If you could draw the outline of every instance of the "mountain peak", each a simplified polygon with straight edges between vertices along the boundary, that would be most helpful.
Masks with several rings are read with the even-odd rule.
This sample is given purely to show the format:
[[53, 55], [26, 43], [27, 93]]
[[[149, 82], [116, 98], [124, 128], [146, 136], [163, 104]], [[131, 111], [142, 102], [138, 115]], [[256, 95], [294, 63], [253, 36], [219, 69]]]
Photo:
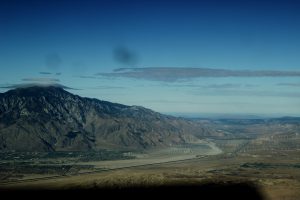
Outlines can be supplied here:
[[57, 84], [55, 85], [27, 85], [23, 87], [17, 87], [8, 91], [2, 94], [6, 95], [10, 95], [25, 96], [39, 96], [48, 94], [52, 94], [65, 93], [72, 94], [68, 92], [64, 89], [68, 89], [70, 88]]
[[24, 91], [28, 90], [26, 91], [37, 90], [35, 91], [40, 90], [64, 90], [63, 87], [62, 87], [59, 85], [31, 85], [33, 86], [21, 87], [16, 88], [13, 90], [20, 90], [18, 91], [22, 90]]
[[129, 106], [93, 99], [80, 97], [66, 91], [61, 87], [50, 85], [48, 86], [35, 86], [19, 88], [11, 90], [0, 95], [0, 138], [0, 150], [35, 151], [62, 151], [74, 150], [78, 151], [95, 150], [106, 148], [137, 149], [142, 149], [166, 146], [176, 144], [183, 144], [194, 138], [193, 133], [197, 132], [197, 134], [202, 133], [203, 127], [199, 129], [198, 124], [192, 124], [185, 120], [173, 117], [169, 117], [145, 108], [137, 106]]

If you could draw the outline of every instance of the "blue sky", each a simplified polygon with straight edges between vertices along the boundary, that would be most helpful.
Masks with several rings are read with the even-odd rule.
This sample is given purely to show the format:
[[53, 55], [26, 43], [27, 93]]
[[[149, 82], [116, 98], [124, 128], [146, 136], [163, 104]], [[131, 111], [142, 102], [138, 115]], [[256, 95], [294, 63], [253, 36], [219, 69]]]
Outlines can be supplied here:
[[57, 83], [79, 90], [69, 90], [77, 94], [130, 105], [139, 105], [165, 113], [177, 113], [198, 115], [209, 114], [249, 114], [275, 116], [291, 115], [300, 117], [300, 1], [220, 1], [196, 1], [156, 0], [148, 1], [118, 0], [88, 1], [44, 0], [29, 1], [13, 0], [1, 0], [0, 5], [0, 82], [1, 92], [7, 91], [7, 87], [32, 83]]

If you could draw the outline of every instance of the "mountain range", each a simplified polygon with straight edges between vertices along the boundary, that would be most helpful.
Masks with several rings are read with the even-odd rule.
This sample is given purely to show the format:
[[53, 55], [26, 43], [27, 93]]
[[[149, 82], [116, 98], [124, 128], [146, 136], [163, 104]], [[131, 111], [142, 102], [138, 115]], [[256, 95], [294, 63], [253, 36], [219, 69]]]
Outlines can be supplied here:
[[61, 87], [51, 86], [44, 87], [38, 86], [33, 86], [29, 87], [12, 89], [4, 93], [0, 93], [0, 151], [84, 151], [104, 149], [123, 149], [138, 150], [149, 149], [157, 147], [165, 147], [180, 144], [195, 142], [203, 137], [216, 134], [214, 131], [202, 125], [201, 123], [171, 116], [164, 115], [146, 108], [138, 106], [130, 106], [89, 98], [81, 97], [68, 92]]

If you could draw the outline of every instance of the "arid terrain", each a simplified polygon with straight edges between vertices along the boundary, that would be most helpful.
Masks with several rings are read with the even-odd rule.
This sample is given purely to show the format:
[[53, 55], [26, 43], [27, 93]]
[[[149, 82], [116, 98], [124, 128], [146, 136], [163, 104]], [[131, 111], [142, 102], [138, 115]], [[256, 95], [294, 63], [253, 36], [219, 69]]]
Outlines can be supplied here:
[[[164, 149], [141, 152], [110, 152], [111, 157], [103, 156], [102, 158], [93, 156], [89, 158], [83, 154], [72, 157], [70, 151], [68, 159], [64, 154], [51, 157], [37, 159], [34, 161], [26, 161], [28, 165], [41, 166], [60, 166], [59, 168], [49, 168], [48, 170], [38, 173], [32, 173], [12, 172], [13, 176], [9, 176], [6, 172], [6, 177], [2, 172], [1, 189], [41, 189], [45, 190], [78, 189], [124, 188], [139, 186], [148, 187], [170, 185], [210, 184], [251, 183], [256, 187], [264, 199], [299, 199], [300, 195], [300, 153], [299, 142], [300, 138], [298, 132], [286, 134], [281, 133], [255, 135], [251, 138], [244, 138], [240, 135], [234, 134], [236, 138], [230, 138], [208, 139], [196, 144], [176, 146]], [[1, 160], [1, 167], [14, 163], [21, 158], [14, 157], [13, 161], [7, 158]], [[65, 166], [65, 170], [63, 172], [61, 166]], [[109, 155], [107, 151], [102, 155]]]
[[[1, 104], [0, 111], [0, 189], [5, 191], [24, 190], [30, 190], [117, 189], [124, 189], [141, 187], [150, 188], [178, 187], [169, 190], [173, 193], [183, 188], [202, 188], [202, 192], [212, 191], [209, 195], [218, 194], [219, 190], [230, 195], [242, 195], [237, 198], [264, 199], [300, 199], [300, 118], [294, 117], [246, 119], [211, 119], [199, 118], [193, 119], [174, 117], [158, 113], [142, 107], [129, 106], [76, 96], [60, 88], [52, 87], [47, 88], [37, 87], [12, 90], [0, 95]], [[254, 192], [256, 197], [250, 196]]]
[[124, 200], [159, 200], [207, 200], [300, 200], [300, 0], [0, 0], [0, 198], [10, 200], [59, 200], [109, 200], [113, 199]]

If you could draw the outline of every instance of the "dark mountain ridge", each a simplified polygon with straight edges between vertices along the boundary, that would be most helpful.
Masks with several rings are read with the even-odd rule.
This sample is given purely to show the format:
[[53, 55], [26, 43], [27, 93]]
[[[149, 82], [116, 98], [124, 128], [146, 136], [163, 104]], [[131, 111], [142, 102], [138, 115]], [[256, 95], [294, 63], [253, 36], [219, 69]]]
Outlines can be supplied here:
[[198, 123], [183, 119], [164, 115], [142, 107], [136, 106], [128, 106], [120, 104], [88, 98], [84, 98], [70, 93], [61, 88], [52, 86], [45, 87], [33, 86], [35, 87], [20, 88], [8, 91], [4, 93], [0, 93], [0, 150], [31, 151], [82, 151], [102, 149], [144, 149], [169, 146], [196, 141], [200, 137], [213, 134], [215, 133]]

